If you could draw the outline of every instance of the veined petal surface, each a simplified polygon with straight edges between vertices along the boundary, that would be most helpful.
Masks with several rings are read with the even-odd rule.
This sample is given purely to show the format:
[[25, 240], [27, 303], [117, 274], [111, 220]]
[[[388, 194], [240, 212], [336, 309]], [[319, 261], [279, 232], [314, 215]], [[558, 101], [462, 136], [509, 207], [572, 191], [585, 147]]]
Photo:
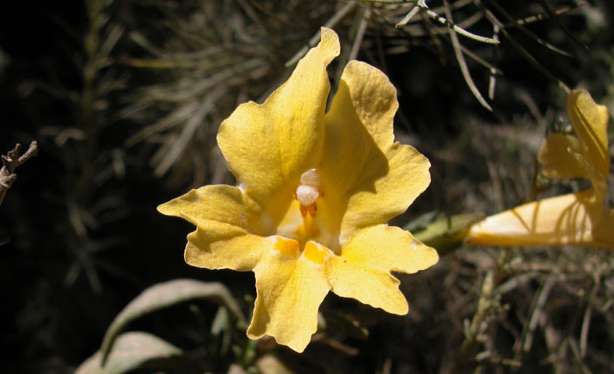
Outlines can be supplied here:
[[326, 135], [321, 168], [324, 192], [332, 212], [341, 216], [333, 220], [338, 222], [341, 244], [349, 238], [357, 229], [383, 223], [404, 212], [417, 196], [425, 190], [430, 182], [429, 161], [411, 146], [394, 143], [393, 126], [393, 119], [398, 106], [395, 89], [384, 73], [365, 63], [351, 60], [346, 67], [341, 77], [338, 90], [333, 99], [330, 111], [325, 116]]
[[466, 239], [468, 243], [480, 245], [546, 245], [587, 244], [600, 246], [594, 239], [592, 231], [596, 223], [601, 219], [599, 206], [600, 202], [595, 201], [593, 190], [588, 190], [577, 193], [548, 198], [525, 204], [489, 217], [473, 226], [469, 232]]

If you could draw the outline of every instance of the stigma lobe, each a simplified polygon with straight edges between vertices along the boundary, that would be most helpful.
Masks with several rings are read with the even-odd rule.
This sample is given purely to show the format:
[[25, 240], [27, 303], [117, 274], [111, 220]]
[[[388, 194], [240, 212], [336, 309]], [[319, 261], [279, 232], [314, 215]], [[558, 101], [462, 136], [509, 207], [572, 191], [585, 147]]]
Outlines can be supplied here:
[[316, 168], [312, 168], [303, 173], [300, 178], [300, 184], [297, 188], [295, 194], [297, 199], [302, 207], [313, 207], [320, 195], [319, 187], [320, 183], [320, 176]]

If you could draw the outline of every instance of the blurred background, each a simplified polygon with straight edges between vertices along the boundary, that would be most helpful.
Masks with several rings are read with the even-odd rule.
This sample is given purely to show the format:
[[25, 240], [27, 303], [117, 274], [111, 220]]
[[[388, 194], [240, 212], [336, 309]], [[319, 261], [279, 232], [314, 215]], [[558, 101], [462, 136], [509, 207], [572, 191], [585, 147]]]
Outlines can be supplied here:
[[[424, 273], [400, 278], [412, 312], [406, 317], [396, 317], [349, 300], [328, 296], [321, 310], [319, 333], [302, 356], [265, 339], [254, 343], [245, 338], [243, 318], [249, 319], [255, 293], [252, 273], [192, 269], [183, 262], [183, 249], [190, 224], [157, 214], [155, 206], [196, 186], [234, 182], [215, 143], [218, 125], [241, 101], [261, 100], [286, 78], [300, 56], [319, 39], [319, 27], [325, 24], [340, 33], [343, 51], [329, 71], [334, 83], [347, 60], [361, 59], [385, 71], [399, 91], [400, 108], [395, 121], [396, 139], [416, 147], [432, 161], [432, 185], [395, 224], [419, 230], [441, 215], [496, 212], [535, 198], [537, 193], [557, 193], [574, 187], [543, 181], [535, 164], [535, 155], [546, 131], [568, 127], [563, 86], [587, 88], [596, 100], [614, 110], [614, 7], [610, 1], [543, 0], [537, 1], [452, 0], [423, 2], [389, 0], [287, 1], [267, 0], [146, 0], [136, 1], [87, 0], [14, 4], [0, 12], [0, 153], [4, 154], [16, 144], [38, 140], [39, 153], [16, 170], [18, 177], [0, 207], [0, 281], [4, 294], [0, 317], [0, 371], [4, 373], [70, 373], [100, 348], [105, 331], [124, 306], [153, 284], [183, 278], [222, 283], [208, 294], [145, 314], [125, 325], [124, 331], [145, 331], [172, 345], [172, 353], [128, 368], [143, 372], [202, 373], [350, 372], [355, 373], [519, 372], [588, 373], [614, 372], [614, 259], [611, 252], [569, 248], [496, 249], [455, 246], [443, 248], [440, 264]], [[477, 35], [501, 41], [491, 45]]]

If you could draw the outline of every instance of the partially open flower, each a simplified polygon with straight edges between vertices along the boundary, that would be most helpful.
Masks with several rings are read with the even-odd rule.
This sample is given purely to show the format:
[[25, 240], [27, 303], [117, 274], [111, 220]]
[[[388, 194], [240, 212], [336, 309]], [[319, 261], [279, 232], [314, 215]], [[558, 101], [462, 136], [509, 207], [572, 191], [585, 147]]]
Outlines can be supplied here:
[[466, 239], [470, 244], [485, 245], [556, 245], [569, 244], [614, 249], [614, 211], [608, 209], [608, 188], [609, 160], [607, 130], [609, 115], [606, 107], [595, 103], [589, 93], [584, 90], [574, 90], [567, 97], [567, 111], [574, 130], [574, 135], [560, 134], [555, 133], [548, 135], [539, 153], [539, 160], [545, 175], [557, 179], [583, 178], [591, 182], [591, 188], [579, 192], [535, 201], [486, 218], [472, 227]]
[[339, 53], [339, 42], [335, 31], [322, 27], [320, 43], [299, 62], [292, 75], [261, 104], [250, 102], [240, 105], [221, 125], [217, 139], [222, 152], [241, 187], [214, 185], [193, 190], [158, 207], [161, 213], [184, 218], [198, 227], [189, 236], [184, 258], [188, 264], [209, 269], [230, 269], [255, 272], [257, 295], [253, 317], [247, 333], [253, 340], [267, 334], [298, 352], [303, 351], [317, 327], [317, 314], [319, 306], [329, 291], [352, 298], [394, 314], [407, 314], [407, 302], [392, 271], [411, 273], [431, 267], [439, 259], [436, 251], [420, 243], [404, 230], [386, 225], [387, 221], [403, 212], [430, 184], [429, 161], [412, 147], [394, 142], [393, 119], [398, 106], [395, 89], [383, 73], [370, 65], [356, 61], [349, 62], [340, 78], [339, 87], [326, 113], [329, 83], [326, 67]]

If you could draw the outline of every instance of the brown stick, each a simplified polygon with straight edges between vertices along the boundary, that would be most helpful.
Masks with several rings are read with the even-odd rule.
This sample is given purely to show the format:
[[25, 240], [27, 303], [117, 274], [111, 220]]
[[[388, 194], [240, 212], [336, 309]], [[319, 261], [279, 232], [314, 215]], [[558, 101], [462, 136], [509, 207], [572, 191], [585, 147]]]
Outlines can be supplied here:
[[26, 151], [20, 156], [21, 144], [17, 143], [7, 154], [1, 156], [2, 164], [2, 168], [0, 168], [0, 205], [1, 205], [7, 192], [10, 188], [16, 179], [15, 169], [27, 161], [38, 152], [38, 144], [36, 141], [32, 141]]

